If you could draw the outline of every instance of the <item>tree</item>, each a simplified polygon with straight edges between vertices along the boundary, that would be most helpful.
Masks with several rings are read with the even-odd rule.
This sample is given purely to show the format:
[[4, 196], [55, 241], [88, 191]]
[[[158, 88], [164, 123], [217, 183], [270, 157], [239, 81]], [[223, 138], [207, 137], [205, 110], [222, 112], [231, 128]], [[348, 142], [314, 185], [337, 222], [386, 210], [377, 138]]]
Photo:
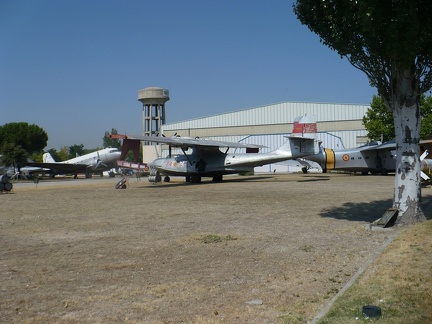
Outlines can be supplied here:
[[[395, 134], [392, 113], [387, 108], [383, 100], [378, 96], [374, 96], [370, 107], [363, 118], [362, 121], [365, 127], [368, 132], [367, 135], [370, 140], [377, 140], [388, 141], [395, 138]], [[432, 97], [428, 96], [422, 95], [420, 101], [420, 113], [422, 119], [420, 133], [420, 139], [428, 139], [432, 134]]]
[[24, 149], [23, 149], [21, 145], [16, 145], [12, 143], [5, 143], [2, 147], [2, 154], [3, 152], [2, 162], [7, 166], [12, 166], [16, 169], [20, 164], [21, 163], [26, 162], [26, 160], [28, 156], [28, 152]]
[[80, 156], [84, 154], [84, 145], [82, 144], [78, 145], [73, 145], [69, 147], [69, 159], [76, 158], [74, 157]]
[[17, 123], [7, 123], [0, 127], [0, 149], [7, 143], [21, 146], [28, 154], [37, 153], [41, 152], [47, 145], [48, 137], [47, 133], [40, 127], [34, 124], [30, 125], [25, 122], [21, 122]]
[[55, 160], [58, 161], [65, 161], [69, 159], [69, 148], [66, 146], [64, 146], [60, 148], [60, 151], [56, 152], [57, 157], [54, 157], [54, 155], [52, 155]]
[[432, 26], [430, 19], [432, 12], [432, 2], [416, 0], [365, 0], [359, 1], [351, 0], [297, 0], [293, 7], [295, 13], [301, 22], [320, 37], [321, 42], [347, 59], [352, 65], [365, 73], [371, 85], [376, 88], [388, 110], [392, 112], [396, 138], [396, 168], [393, 207], [399, 210], [397, 223], [412, 223], [426, 219], [420, 207], [421, 196], [419, 147], [421, 119], [419, 102], [422, 94], [432, 88]]
[[[121, 149], [122, 144], [120, 139], [109, 138], [110, 133], [107, 130], [103, 138], [103, 147], [106, 148], [110, 147], [115, 148]], [[114, 135], [118, 134], [118, 131], [116, 129], [112, 128], [111, 135], [116, 134]]]
[[18, 123], [7, 123], [0, 127], [0, 151], [3, 155], [3, 162], [7, 165], [14, 165], [15, 167], [21, 163], [25, 162], [33, 154], [41, 153], [43, 149], [47, 145], [48, 137], [47, 133], [40, 127], [34, 124], [30, 125], [25, 122], [20, 122]]
[[421, 123], [420, 138], [423, 139], [430, 139], [432, 135], [432, 96], [422, 96], [420, 101], [421, 111], [422, 120]]
[[365, 126], [366, 130], [368, 131], [367, 136], [370, 140], [377, 140], [388, 141], [394, 139], [395, 135], [392, 113], [388, 110], [383, 100], [378, 96], [373, 96], [370, 109], [368, 109], [362, 121]]

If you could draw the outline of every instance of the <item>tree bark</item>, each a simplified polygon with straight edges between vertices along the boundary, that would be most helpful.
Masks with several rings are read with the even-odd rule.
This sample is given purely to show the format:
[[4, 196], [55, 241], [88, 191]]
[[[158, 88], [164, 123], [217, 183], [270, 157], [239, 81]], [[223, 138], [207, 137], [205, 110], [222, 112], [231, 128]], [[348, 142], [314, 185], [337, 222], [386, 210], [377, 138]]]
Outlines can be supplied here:
[[421, 120], [420, 113], [419, 96], [413, 88], [413, 83], [411, 78], [403, 77], [411, 74], [404, 70], [397, 78], [399, 80], [394, 80], [398, 91], [394, 91], [391, 100], [395, 128], [396, 140], [396, 160], [395, 187], [393, 203], [393, 208], [398, 208], [398, 216], [395, 224], [409, 224], [418, 222], [426, 219], [420, 205], [421, 201], [421, 181], [420, 172], [421, 168], [420, 155], [420, 130]]

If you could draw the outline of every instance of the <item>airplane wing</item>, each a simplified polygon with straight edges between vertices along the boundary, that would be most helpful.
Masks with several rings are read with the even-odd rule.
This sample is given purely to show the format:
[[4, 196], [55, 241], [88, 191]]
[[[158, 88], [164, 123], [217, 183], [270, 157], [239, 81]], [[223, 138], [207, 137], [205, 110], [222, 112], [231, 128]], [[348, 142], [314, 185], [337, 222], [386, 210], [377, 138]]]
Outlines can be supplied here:
[[80, 164], [58, 163], [53, 163], [33, 162], [28, 162], [22, 165], [23, 166], [39, 167], [42, 169], [50, 169], [52, 172], [57, 173], [85, 173], [89, 165], [85, 164]]
[[[381, 150], [387, 150], [396, 149], [396, 142], [393, 140], [380, 144], [376, 145], [366, 145], [360, 148], [360, 151], [364, 151]], [[432, 143], [432, 140], [421, 140], [419, 144], [421, 145], [425, 144], [429, 144]]]
[[396, 149], [396, 145], [395, 141], [390, 141], [381, 144], [373, 145], [367, 145], [360, 148], [360, 151], [368, 151], [377, 150], [392, 149]]
[[131, 135], [126, 136], [128, 139], [159, 143], [167, 144], [173, 147], [183, 147], [181, 148], [190, 147], [216, 147], [239, 148], [262, 148], [266, 146], [251, 144], [246, 144], [234, 142], [217, 141], [203, 138], [177, 137], [163, 137], [149, 136]]

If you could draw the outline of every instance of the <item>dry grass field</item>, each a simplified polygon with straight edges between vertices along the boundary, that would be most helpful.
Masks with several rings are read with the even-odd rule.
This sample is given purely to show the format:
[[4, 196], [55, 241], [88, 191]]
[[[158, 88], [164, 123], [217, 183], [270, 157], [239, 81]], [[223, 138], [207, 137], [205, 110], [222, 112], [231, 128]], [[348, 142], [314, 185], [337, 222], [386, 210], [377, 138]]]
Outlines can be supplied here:
[[[49, 182], [40, 182], [38, 186], [16, 184], [12, 193], [0, 194], [0, 323], [285, 323], [305, 323], [311, 320], [373, 254], [394, 231], [377, 232], [366, 230], [365, 225], [380, 217], [391, 205], [393, 190], [393, 177], [334, 174], [270, 174], [244, 177], [236, 176], [228, 177], [221, 183], [185, 184], [180, 179], [154, 186], [144, 178], [140, 181], [131, 178], [128, 189], [118, 190], [113, 188], [118, 179], [84, 179]], [[425, 205], [432, 202], [431, 189], [426, 188], [423, 195]]]
[[[430, 239], [432, 231], [432, 220], [400, 228], [396, 238], [390, 242], [379, 256], [369, 265], [364, 273], [339, 297], [326, 314], [318, 323], [323, 324], [355, 324], [373, 321], [377, 321], [381, 324], [432, 323], [432, 306], [431, 302], [432, 292], [432, 243]], [[363, 305], [375, 305], [381, 308], [383, 316], [368, 320], [362, 313]]]

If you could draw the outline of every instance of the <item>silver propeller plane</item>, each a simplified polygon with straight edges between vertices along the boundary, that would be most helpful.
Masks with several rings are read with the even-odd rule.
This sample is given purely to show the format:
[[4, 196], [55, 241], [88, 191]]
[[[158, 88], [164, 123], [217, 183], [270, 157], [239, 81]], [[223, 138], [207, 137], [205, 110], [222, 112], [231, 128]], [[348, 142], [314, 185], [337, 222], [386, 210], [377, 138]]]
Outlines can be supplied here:
[[[202, 177], [211, 177], [214, 182], [219, 182], [223, 180], [223, 175], [249, 172], [253, 172], [254, 167], [302, 157], [308, 155], [317, 154], [319, 151], [319, 142], [314, 138], [308, 138], [300, 136], [287, 136], [288, 140], [281, 146], [275, 150], [267, 153], [258, 153], [259, 149], [265, 146], [258, 145], [219, 141], [201, 138], [180, 137], [138, 136], [121, 135], [123, 140], [123, 147], [128, 146], [130, 141], [140, 141], [167, 144], [169, 147], [169, 155], [165, 158], [157, 158], [146, 167], [150, 173], [148, 178], [150, 182], [156, 183], [161, 181], [170, 182], [170, 176], [185, 176], [186, 182], [197, 183], [201, 182]], [[237, 149], [246, 149], [246, 153], [228, 153], [230, 148]], [[184, 154], [175, 155], [171, 154], [173, 148], [180, 148]], [[191, 153], [187, 154], [189, 148], [193, 149]]]
[[109, 170], [116, 167], [116, 163], [122, 153], [116, 148], [107, 148], [84, 155], [76, 157], [66, 161], [60, 162], [56, 162], [48, 152], [43, 155], [43, 162], [30, 162], [24, 163], [20, 170], [21, 174], [24, 178], [32, 177], [33, 174], [44, 173], [54, 175], [58, 174], [73, 173], [77, 178], [77, 173], [84, 173], [87, 178], [91, 177], [91, 173], [101, 173], [106, 170]]
[[[335, 150], [328, 148], [320, 147], [319, 153], [314, 155], [303, 157], [307, 160], [319, 163], [322, 168], [324, 173], [331, 170], [338, 170], [352, 172], [360, 172], [364, 175], [371, 173], [379, 173], [386, 176], [389, 172], [395, 172], [396, 166], [396, 145], [395, 141], [391, 141], [383, 143], [376, 141], [359, 147], [339, 150]], [[426, 149], [420, 158], [422, 165], [421, 177], [425, 180], [429, 180], [429, 171], [432, 166], [432, 159], [426, 159], [428, 152]], [[430, 140], [420, 141], [420, 145], [430, 143]]]

